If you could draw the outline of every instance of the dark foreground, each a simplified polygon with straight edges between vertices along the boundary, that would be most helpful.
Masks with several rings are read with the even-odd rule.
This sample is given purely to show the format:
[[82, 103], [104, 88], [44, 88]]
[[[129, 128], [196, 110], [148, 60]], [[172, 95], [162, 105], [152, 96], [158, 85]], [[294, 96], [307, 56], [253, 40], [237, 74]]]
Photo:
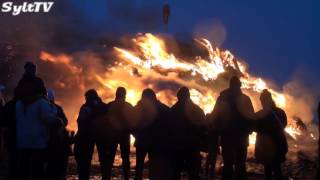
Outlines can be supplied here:
[[[282, 165], [283, 172], [285, 179], [296, 180], [312, 180], [317, 179], [317, 169], [319, 165], [319, 159], [317, 153], [317, 141], [313, 141], [314, 143], [308, 142], [309, 146], [303, 146], [303, 141], [294, 141], [291, 139], [288, 140], [289, 146], [289, 151], [287, 155], [287, 161]], [[253, 146], [251, 145], [248, 149], [248, 158], [247, 162], [248, 180], [255, 180], [264, 179], [263, 172], [263, 166], [259, 164], [255, 163], [253, 156]], [[122, 174], [121, 161], [120, 154], [118, 149], [114, 164], [112, 179], [123, 179]], [[92, 160], [91, 179], [93, 180], [97, 179], [101, 179], [100, 172], [99, 164], [99, 160], [96, 153], [95, 153]], [[69, 156], [69, 162], [67, 180], [77, 180], [76, 164], [73, 156]], [[6, 172], [7, 168], [6, 164], [7, 162], [5, 152], [0, 153], [0, 180], [5, 180]], [[131, 148], [131, 155], [130, 159], [131, 163], [131, 178], [134, 179], [135, 153], [135, 148]], [[221, 179], [221, 175], [223, 163], [222, 163], [220, 154], [218, 156], [218, 160], [216, 166], [216, 172], [217, 176], [216, 179]], [[148, 179], [148, 163], [146, 159], [144, 174], [144, 179]], [[202, 153], [202, 166], [203, 168], [205, 163], [206, 153]], [[202, 167], [201, 177], [206, 180], [203, 169]], [[184, 179], [188, 179], [186, 175], [183, 175]]]
[[[291, 146], [288, 153], [286, 162], [283, 166], [283, 172], [285, 176], [285, 179], [296, 180], [314, 180], [316, 179], [318, 164], [318, 158], [310, 155], [310, 153], [304, 151], [295, 146]], [[263, 172], [263, 166], [254, 162], [254, 159], [250, 157], [252, 157], [252, 151], [249, 147], [248, 159], [247, 163], [248, 179], [251, 180], [257, 180], [264, 179]], [[122, 175], [121, 160], [120, 155], [118, 152], [114, 163], [113, 174], [112, 179], [116, 180], [119, 179], [123, 179]], [[77, 176], [76, 165], [74, 158], [72, 155], [69, 159], [68, 173], [67, 178], [69, 180], [78, 180]], [[96, 180], [101, 179], [99, 165], [97, 156], [95, 155], [92, 162], [91, 177], [92, 180]], [[5, 180], [6, 170], [6, 158], [2, 156], [1, 158], [0, 171], [0, 180]], [[219, 154], [216, 171], [217, 176], [216, 179], [221, 179], [222, 163], [220, 155]], [[135, 153], [134, 150], [131, 154], [131, 178], [134, 178]], [[145, 165], [144, 175], [144, 179], [148, 179], [148, 161]], [[203, 159], [202, 163], [204, 166], [206, 153], [202, 153]], [[201, 177], [205, 180], [204, 172], [201, 172]], [[186, 175], [183, 175], [184, 179], [188, 179]]]

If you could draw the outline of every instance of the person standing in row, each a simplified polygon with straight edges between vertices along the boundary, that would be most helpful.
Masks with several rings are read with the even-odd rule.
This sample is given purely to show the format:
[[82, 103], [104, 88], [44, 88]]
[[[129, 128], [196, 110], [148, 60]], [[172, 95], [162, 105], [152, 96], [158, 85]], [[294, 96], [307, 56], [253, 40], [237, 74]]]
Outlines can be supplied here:
[[271, 93], [267, 90], [263, 90], [260, 97], [261, 102], [263, 109], [256, 113], [256, 120], [254, 124], [254, 129], [257, 133], [255, 148], [255, 156], [258, 162], [264, 164], [265, 178], [267, 180], [271, 180], [273, 179], [278, 180], [282, 180], [281, 164], [285, 161], [288, 150], [288, 146], [287, 141], [285, 135], [285, 128], [287, 124], [287, 118], [286, 114], [282, 109], [278, 108], [272, 98]]
[[[173, 144], [170, 138], [171, 138], [172, 132], [169, 125], [170, 123], [170, 108], [162, 103], [158, 100], [154, 91], [148, 88], [144, 90], [142, 94], [142, 98], [136, 107], [136, 112], [140, 117], [139, 124], [137, 148], [137, 154], [142, 155], [139, 159], [139, 165], [137, 161], [136, 179], [142, 178], [143, 164], [146, 151], [149, 156], [149, 178], [155, 180], [170, 179], [174, 179], [174, 165], [173, 161], [172, 148]], [[141, 166], [141, 169], [137, 169]]]
[[221, 143], [223, 162], [224, 163], [222, 175], [222, 179], [227, 180], [231, 179], [235, 176], [236, 179], [243, 180], [247, 179], [246, 168], [247, 148], [249, 144], [249, 135], [252, 131], [251, 124], [254, 117], [254, 111], [252, 103], [250, 99], [247, 95], [243, 94], [241, 90], [241, 83], [238, 77], [233, 76], [230, 81], [229, 88], [221, 92], [216, 102], [213, 112], [212, 111], [215, 126], [221, 139]]
[[148, 154], [150, 159], [150, 152], [152, 148], [152, 146], [154, 142], [153, 137], [151, 136], [153, 129], [154, 122], [157, 115], [157, 110], [154, 103], [156, 99], [155, 93], [150, 89], [147, 89], [143, 90], [141, 98], [135, 107], [135, 115], [136, 113], [138, 119], [138, 123], [135, 128], [133, 132], [133, 133], [135, 137], [136, 157], [135, 180], [143, 180], [144, 161], [147, 154]]
[[47, 167], [47, 179], [50, 180], [65, 180], [66, 176], [67, 167], [68, 163], [68, 159], [70, 151], [69, 140], [69, 135], [67, 130], [66, 127], [68, 124], [68, 120], [66, 116], [62, 107], [55, 103], [55, 100], [54, 91], [50, 89], [48, 91], [48, 99], [52, 105], [53, 104], [56, 107], [57, 111], [57, 117], [58, 123], [50, 128], [48, 153], [47, 162], [48, 160]]
[[173, 145], [174, 156], [176, 157], [175, 162], [175, 173], [176, 179], [180, 179], [182, 169], [186, 166], [189, 179], [194, 180], [200, 179], [199, 175], [201, 166], [200, 146], [200, 142], [202, 133], [202, 127], [205, 117], [204, 113], [200, 107], [193, 103], [190, 97], [190, 93], [188, 87], [183, 87], [179, 89], [177, 95], [178, 101], [171, 108], [171, 122], [172, 127], [175, 131], [173, 137], [174, 141]]
[[48, 129], [58, 123], [57, 120], [57, 110], [55, 106], [48, 101], [46, 97], [41, 94], [39, 94], [35, 86], [30, 85], [28, 88], [25, 88], [23, 94], [19, 95], [19, 99], [17, 101], [15, 105], [16, 123], [16, 143], [18, 162], [17, 173], [20, 179], [26, 179], [41, 180], [45, 179], [45, 172], [46, 150], [48, 149], [49, 141], [49, 133]]
[[118, 87], [116, 91], [116, 95], [115, 100], [109, 103], [108, 104], [109, 107], [108, 112], [108, 119], [112, 125], [114, 133], [113, 134], [115, 142], [111, 151], [113, 152], [112, 156], [114, 160], [118, 143], [120, 147], [122, 162], [124, 180], [128, 180], [129, 179], [130, 169], [130, 137], [131, 125], [130, 125], [134, 110], [133, 106], [130, 103], [126, 102], [126, 89], [123, 87]]
[[106, 115], [108, 111], [108, 105], [103, 102], [94, 89], [89, 89], [85, 94], [86, 103], [82, 106], [77, 120], [78, 126], [78, 131], [75, 138], [75, 144], [74, 148], [75, 158], [77, 162], [77, 168], [79, 176], [79, 180], [89, 180], [91, 165], [92, 156], [94, 151], [94, 146], [97, 146], [98, 153], [101, 169], [102, 179], [105, 180], [110, 178], [111, 174], [108, 168], [108, 166], [112, 157], [110, 155], [109, 144], [105, 140], [105, 138], [101, 138], [96, 134], [101, 134], [102, 130], [97, 132], [95, 128], [97, 126], [94, 124], [98, 124], [105, 123], [100, 121], [106, 121]]

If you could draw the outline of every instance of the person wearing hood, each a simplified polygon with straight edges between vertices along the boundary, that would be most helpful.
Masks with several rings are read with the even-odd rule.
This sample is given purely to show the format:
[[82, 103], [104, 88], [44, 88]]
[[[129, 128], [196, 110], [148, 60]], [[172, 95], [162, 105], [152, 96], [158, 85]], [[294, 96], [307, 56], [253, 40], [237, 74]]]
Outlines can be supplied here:
[[254, 129], [257, 133], [255, 148], [255, 154], [256, 160], [264, 165], [265, 177], [266, 180], [273, 179], [278, 180], [282, 180], [281, 164], [285, 161], [288, 150], [288, 145], [285, 134], [285, 128], [287, 124], [287, 117], [285, 111], [276, 106], [275, 102], [273, 101], [271, 93], [267, 90], [263, 90], [260, 97], [261, 102], [262, 106], [262, 110], [256, 113], [256, 120], [254, 124]]
[[38, 91], [36, 86], [26, 83], [27, 88], [23, 89], [23, 93], [19, 94], [19, 96], [16, 101], [15, 106], [16, 132], [16, 142], [17, 158], [18, 160], [16, 173], [19, 179], [27, 179], [40, 180], [45, 179], [45, 165], [46, 155], [47, 149], [49, 145], [49, 129], [58, 123], [57, 116], [57, 109], [54, 105], [50, 103], [46, 96], [45, 96]]
[[22, 99], [20, 98], [26, 97], [26, 89], [33, 89], [34, 92], [39, 95], [46, 96], [47, 96], [47, 92], [46, 88], [42, 79], [36, 76], [37, 70], [37, 68], [35, 64], [31, 62], [26, 62], [24, 66], [24, 72], [23, 76], [18, 83], [18, 84], [14, 91], [14, 96], [18, 99]]
[[48, 98], [51, 103], [52, 104], [56, 107], [57, 111], [57, 118], [59, 122], [56, 126], [52, 126], [50, 129], [50, 138], [48, 152], [47, 179], [50, 180], [60, 180], [65, 179], [67, 168], [68, 160], [69, 152], [70, 154], [69, 137], [68, 132], [66, 128], [68, 121], [66, 116], [62, 107], [55, 103], [55, 100], [54, 91], [50, 89], [48, 91]]
[[137, 126], [134, 130], [133, 133], [135, 138], [135, 142], [134, 145], [136, 148], [136, 159], [135, 176], [135, 180], [142, 180], [143, 178], [144, 161], [147, 154], [150, 153], [150, 150], [152, 146], [152, 141], [153, 141], [151, 136], [152, 130], [151, 128], [154, 123], [154, 122], [157, 112], [156, 108], [154, 104], [155, 95], [153, 91], [148, 89], [144, 89], [146, 90], [143, 90], [141, 98], [135, 107], [135, 113], [139, 116], [138, 118], [138, 122]]
[[243, 94], [241, 88], [241, 81], [237, 76], [233, 76], [230, 80], [229, 88], [221, 92], [219, 97], [218, 97], [214, 108], [212, 114], [215, 129], [216, 129], [218, 134], [221, 139], [221, 143], [223, 162], [224, 163], [222, 175], [222, 179], [228, 180], [234, 178], [243, 180], [247, 179], [246, 168], [247, 148], [249, 144], [249, 135], [252, 130], [251, 124], [254, 117], [254, 111], [252, 103], [250, 99], [247, 95]]
[[111, 174], [108, 167], [112, 158], [110, 154], [108, 141], [107, 143], [106, 138], [102, 136], [103, 132], [107, 130], [97, 128], [108, 128], [99, 124], [104, 124], [106, 120], [106, 115], [108, 111], [108, 105], [103, 102], [94, 89], [89, 89], [85, 94], [85, 102], [80, 109], [80, 112], [77, 120], [78, 126], [78, 130], [75, 139], [74, 152], [75, 158], [77, 162], [77, 168], [79, 176], [79, 180], [89, 180], [90, 175], [91, 163], [95, 144], [97, 147], [100, 164], [101, 169], [102, 179], [105, 180], [110, 178]]
[[200, 145], [205, 117], [204, 113], [200, 107], [193, 103], [190, 97], [190, 93], [188, 87], [183, 87], [179, 89], [177, 95], [178, 101], [171, 107], [172, 123], [172, 127], [175, 131], [173, 137], [174, 141], [173, 146], [173, 150], [176, 158], [175, 173], [176, 179], [180, 179], [180, 174], [183, 168], [186, 167], [189, 179], [194, 180], [200, 179], [199, 175], [201, 166]]

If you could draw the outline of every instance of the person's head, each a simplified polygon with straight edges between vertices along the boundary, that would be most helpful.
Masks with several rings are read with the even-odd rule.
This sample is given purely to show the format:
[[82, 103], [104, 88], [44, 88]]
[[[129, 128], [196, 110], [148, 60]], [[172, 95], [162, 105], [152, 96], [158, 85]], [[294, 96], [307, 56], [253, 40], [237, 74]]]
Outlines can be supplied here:
[[236, 76], [233, 76], [230, 80], [229, 84], [229, 88], [236, 91], [240, 91], [241, 89], [241, 83], [240, 79]]
[[272, 94], [266, 89], [264, 89], [261, 94], [260, 97], [260, 99], [263, 109], [267, 109], [265, 110], [271, 109], [275, 107], [276, 107], [276, 105], [272, 98]]
[[50, 88], [47, 92], [47, 97], [50, 102], [53, 103], [55, 102], [55, 98], [54, 91], [51, 89]]
[[98, 94], [95, 89], [92, 89], [88, 90], [85, 94], [86, 103], [93, 105], [96, 105], [100, 99], [98, 95]]
[[154, 91], [152, 89], [148, 88], [146, 89], [144, 89], [142, 93], [142, 99], [146, 99], [144, 98], [154, 101], [156, 100], [156, 95]]
[[186, 87], [181, 87], [177, 93], [178, 102], [179, 101], [185, 101], [190, 99], [190, 93], [188, 88]]
[[123, 87], [118, 87], [116, 91], [116, 100], [125, 100], [126, 96], [126, 89]]
[[25, 75], [30, 76], [35, 76], [36, 74], [36, 72], [37, 68], [35, 64], [31, 62], [26, 62], [24, 66], [25, 74]]

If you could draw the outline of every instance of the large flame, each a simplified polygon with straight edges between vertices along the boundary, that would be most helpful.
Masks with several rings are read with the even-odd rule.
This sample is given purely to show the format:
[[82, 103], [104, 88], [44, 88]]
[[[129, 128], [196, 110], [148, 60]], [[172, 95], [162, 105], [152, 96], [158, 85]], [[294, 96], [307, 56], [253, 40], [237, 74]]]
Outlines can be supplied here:
[[[176, 87], [183, 86], [189, 86], [192, 100], [202, 108], [206, 114], [211, 112], [215, 104], [217, 97], [225, 84], [215, 88], [221, 74], [232, 72], [241, 75], [242, 89], [250, 95], [254, 103], [255, 108], [259, 108], [259, 102], [258, 98], [253, 98], [264, 89], [269, 89], [277, 105], [282, 108], [286, 109], [288, 96], [269, 87], [266, 81], [261, 78], [250, 75], [245, 64], [237, 60], [233, 54], [227, 50], [222, 50], [214, 46], [207, 39], [195, 39], [201, 46], [206, 49], [208, 53], [208, 57], [203, 57], [199, 56], [194, 59], [182, 59], [177, 57], [168, 50], [164, 40], [157, 36], [148, 33], [146, 34], [140, 34], [132, 40], [134, 45], [133, 49], [127, 49], [114, 47], [117, 59], [111, 67], [106, 67], [104, 73], [91, 72], [90, 76], [101, 85], [97, 89], [106, 101], [111, 100], [117, 87], [122, 86], [127, 89], [127, 100], [134, 105], [135, 105], [140, 98], [142, 89], [147, 88], [152, 88], [157, 92], [157, 96], [160, 100], [168, 105], [172, 105], [175, 101], [175, 97]], [[64, 64], [73, 74], [80, 74], [82, 69], [78, 67], [72, 58], [65, 55], [54, 56], [46, 52], [41, 52], [40, 59], [57, 64]], [[285, 131], [295, 139], [300, 134], [296, 128], [289, 126]], [[255, 133], [250, 136], [250, 144], [255, 144]]]

